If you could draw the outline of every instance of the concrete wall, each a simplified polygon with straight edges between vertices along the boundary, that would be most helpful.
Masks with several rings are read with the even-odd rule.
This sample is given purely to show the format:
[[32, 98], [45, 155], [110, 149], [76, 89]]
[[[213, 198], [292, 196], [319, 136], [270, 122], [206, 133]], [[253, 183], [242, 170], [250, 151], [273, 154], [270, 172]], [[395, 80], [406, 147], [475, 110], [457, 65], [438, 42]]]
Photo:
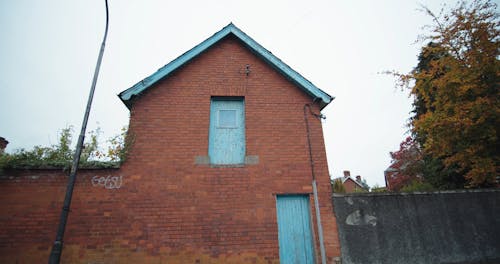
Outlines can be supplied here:
[[482, 190], [478, 191], [461, 191], [430, 193], [406, 194], [352, 194], [342, 195], [334, 194], [333, 199], [335, 213], [337, 218], [343, 263], [409, 263], [500, 263], [500, 190]]

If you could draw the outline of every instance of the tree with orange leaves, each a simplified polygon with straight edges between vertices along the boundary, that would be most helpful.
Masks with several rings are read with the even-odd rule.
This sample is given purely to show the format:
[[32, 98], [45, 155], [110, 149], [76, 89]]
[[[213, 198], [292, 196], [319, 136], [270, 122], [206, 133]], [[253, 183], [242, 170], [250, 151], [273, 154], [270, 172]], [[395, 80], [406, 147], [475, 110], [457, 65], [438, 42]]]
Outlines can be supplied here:
[[[410, 89], [410, 94], [414, 96], [414, 109], [410, 124], [413, 134], [421, 149], [424, 163], [423, 176], [436, 186], [445, 185], [437, 175], [447, 174], [460, 175], [459, 183], [467, 187], [486, 187], [494, 185], [499, 173], [499, 153], [500, 145], [498, 139], [500, 124], [499, 120], [500, 108], [500, 34], [500, 23], [495, 4], [488, 0], [475, 0], [470, 3], [462, 1], [448, 13], [435, 14], [424, 6], [424, 11], [433, 18], [434, 22], [429, 28], [431, 33], [420, 38], [430, 43], [422, 48], [418, 66], [408, 74], [392, 73], [399, 77], [400, 85]], [[457, 187], [456, 183], [450, 186]]]

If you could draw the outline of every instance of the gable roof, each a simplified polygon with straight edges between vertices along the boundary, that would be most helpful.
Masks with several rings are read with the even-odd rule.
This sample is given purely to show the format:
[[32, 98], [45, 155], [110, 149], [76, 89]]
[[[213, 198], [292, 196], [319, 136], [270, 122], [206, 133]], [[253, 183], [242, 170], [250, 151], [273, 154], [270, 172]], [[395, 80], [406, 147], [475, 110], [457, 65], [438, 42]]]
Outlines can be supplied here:
[[224, 38], [229, 35], [233, 35], [239, 39], [242, 43], [254, 53], [295, 84], [314, 99], [318, 98], [321, 109], [330, 103], [334, 98], [317, 87], [270, 52], [231, 23], [204, 41], [183, 54], [161, 68], [151, 75], [145, 78], [126, 90], [121, 92], [118, 96], [130, 110], [134, 97], [139, 95], [167, 76], [205, 51]]
[[366, 187], [362, 184], [350, 176], [346, 177], [342, 177], [342, 183], [344, 184], [347, 180], [351, 180], [352, 181], [357, 185], [363, 189], [366, 189]]

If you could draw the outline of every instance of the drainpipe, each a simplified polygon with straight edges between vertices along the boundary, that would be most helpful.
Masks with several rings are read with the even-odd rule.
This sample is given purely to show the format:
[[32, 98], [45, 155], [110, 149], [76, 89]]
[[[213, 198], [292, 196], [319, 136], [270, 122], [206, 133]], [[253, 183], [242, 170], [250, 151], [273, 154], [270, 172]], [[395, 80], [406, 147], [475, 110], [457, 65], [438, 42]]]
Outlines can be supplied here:
[[[319, 119], [324, 119], [325, 117], [321, 114], [316, 114], [312, 111], [311, 104], [305, 104], [303, 109], [304, 111], [304, 119], [306, 124], [306, 128], [308, 144], [310, 163], [312, 178], [312, 184], [315, 209], [317, 223], [319, 240], [320, 244], [321, 262], [322, 264], [326, 264], [326, 256], [324, 244], [323, 233], [320, 214], [319, 204], [318, 199], [316, 179], [315, 176], [314, 163], [312, 155], [312, 149], [310, 135], [310, 131], [309, 124], [307, 116], [307, 109], [309, 109], [309, 113]], [[316, 100], [318, 98], [314, 98], [312, 105]]]

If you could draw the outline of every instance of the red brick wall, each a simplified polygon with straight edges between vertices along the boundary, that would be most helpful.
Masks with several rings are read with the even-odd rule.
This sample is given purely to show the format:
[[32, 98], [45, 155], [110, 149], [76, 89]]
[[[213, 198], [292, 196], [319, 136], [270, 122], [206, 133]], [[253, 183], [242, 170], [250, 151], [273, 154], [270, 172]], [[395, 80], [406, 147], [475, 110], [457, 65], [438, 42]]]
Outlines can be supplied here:
[[[130, 130], [134, 137], [134, 143], [127, 161], [115, 174], [123, 177], [122, 188], [111, 190], [92, 186], [88, 178], [79, 180], [75, 193], [75, 202], [69, 221], [63, 258], [67, 262], [111, 261], [122, 262], [147, 261], [158, 263], [279, 263], [279, 257], [275, 194], [312, 193], [311, 176], [303, 111], [304, 104], [311, 102], [311, 98], [244, 47], [237, 40], [230, 37], [223, 40], [141, 96], [131, 109]], [[210, 101], [211, 96], [244, 96], [246, 117], [246, 155], [258, 156], [258, 164], [227, 168], [215, 168], [195, 162], [197, 156], [207, 156]], [[330, 196], [331, 190], [321, 125], [320, 121], [310, 117], [312, 145], [318, 184], [320, 208], [328, 259], [341, 255]], [[48, 254], [46, 249], [52, 242], [56, 224], [47, 224], [45, 219], [43, 224], [53, 229], [45, 232], [50, 241], [35, 240], [29, 243], [34, 254]], [[53, 183], [47, 185], [62, 199], [62, 185], [55, 188]], [[17, 186], [21, 186], [13, 180], [4, 180], [0, 187]], [[28, 204], [38, 193], [22, 192], [28, 197], [24, 201]], [[40, 206], [47, 209], [47, 203], [54, 204], [55, 196]], [[252, 71], [247, 78], [244, 70], [247, 63]], [[3, 197], [0, 202], [9, 203], [13, 198]], [[10, 254], [3, 245], [0, 253]], [[314, 218], [314, 207], [311, 199], [311, 214]], [[34, 182], [46, 182], [49, 180], [40, 178]], [[8, 236], [0, 240], [10, 241], [12, 237]], [[15, 257], [22, 261], [24, 257]]]
[[346, 192], [349, 193], [353, 192], [355, 191], [357, 186], [352, 180], [348, 179], [349, 180], [346, 180], [343, 184]]
[[[0, 172], [0, 245], [0, 263], [47, 263], [50, 249], [54, 241], [66, 187], [68, 173], [61, 170], [17, 170]], [[99, 183], [98, 179], [105, 179], [109, 176], [120, 176], [119, 170], [113, 169], [105, 170], [80, 170], [77, 177], [71, 210], [66, 231], [65, 241], [64, 262], [84, 262], [93, 258], [88, 255], [102, 253], [93, 251], [102, 241], [112, 241], [113, 237], [126, 227], [113, 224], [119, 223], [118, 215], [125, 216], [123, 210], [115, 210], [120, 205], [117, 196], [121, 189], [107, 189]], [[83, 254], [87, 260], [79, 259], [79, 254]], [[112, 187], [108, 181], [107, 188]], [[114, 217], [108, 216], [112, 211]], [[118, 181], [116, 187], [121, 187]]]

